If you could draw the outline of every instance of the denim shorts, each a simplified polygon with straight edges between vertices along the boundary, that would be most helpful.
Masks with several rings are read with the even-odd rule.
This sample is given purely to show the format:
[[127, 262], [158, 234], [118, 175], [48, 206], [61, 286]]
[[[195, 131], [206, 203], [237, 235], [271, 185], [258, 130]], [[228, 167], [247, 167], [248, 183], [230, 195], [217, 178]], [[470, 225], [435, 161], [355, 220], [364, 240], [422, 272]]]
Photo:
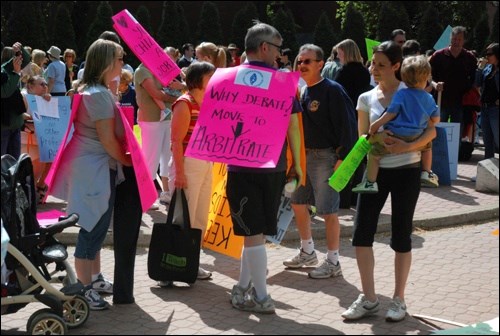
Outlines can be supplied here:
[[78, 236], [74, 254], [75, 257], [81, 259], [94, 260], [96, 255], [101, 249], [111, 222], [113, 212], [116, 186], [115, 188], [116, 171], [110, 169], [110, 184], [111, 192], [108, 204], [108, 209], [102, 216], [94, 228], [89, 232], [82, 228], [80, 230]]
[[340, 199], [339, 193], [329, 186], [328, 181], [333, 173], [335, 164], [339, 158], [333, 148], [326, 149], [306, 149], [306, 186], [301, 186], [292, 194], [291, 201], [292, 204], [306, 204], [315, 205], [316, 209], [318, 215], [327, 215], [337, 213], [339, 209]]

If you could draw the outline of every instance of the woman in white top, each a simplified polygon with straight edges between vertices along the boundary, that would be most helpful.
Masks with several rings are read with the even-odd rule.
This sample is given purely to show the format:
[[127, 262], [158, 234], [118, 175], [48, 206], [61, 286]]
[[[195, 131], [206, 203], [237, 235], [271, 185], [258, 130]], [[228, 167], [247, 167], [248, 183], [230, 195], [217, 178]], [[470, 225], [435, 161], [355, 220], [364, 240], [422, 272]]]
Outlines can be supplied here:
[[[414, 210], [420, 193], [420, 170], [421, 152], [416, 148], [431, 141], [436, 135], [434, 127], [429, 126], [421, 137], [410, 143], [388, 136], [386, 131], [374, 135], [374, 141], [384, 142], [391, 154], [381, 159], [378, 178], [379, 192], [375, 194], [363, 194], [359, 196], [352, 243], [356, 251], [356, 258], [361, 279], [362, 291], [358, 298], [341, 316], [346, 319], [354, 320], [377, 313], [380, 305], [375, 291], [373, 242], [379, 216], [389, 194], [391, 195], [392, 216], [392, 234], [390, 246], [395, 252], [395, 287], [392, 301], [386, 316], [387, 321], [402, 321], [406, 314], [406, 305], [404, 301], [404, 293], [412, 261], [411, 244], [411, 236]], [[359, 134], [367, 134], [371, 122], [379, 118], [390, 103], [395, 92], [405, 86], [397, 76], [402, 60], [402, 52], [399, 44], [389, 41], [378, 45], [374, 51], [370, 70], [378, 84], [375, 88], [360, 95], [357, 105]]]

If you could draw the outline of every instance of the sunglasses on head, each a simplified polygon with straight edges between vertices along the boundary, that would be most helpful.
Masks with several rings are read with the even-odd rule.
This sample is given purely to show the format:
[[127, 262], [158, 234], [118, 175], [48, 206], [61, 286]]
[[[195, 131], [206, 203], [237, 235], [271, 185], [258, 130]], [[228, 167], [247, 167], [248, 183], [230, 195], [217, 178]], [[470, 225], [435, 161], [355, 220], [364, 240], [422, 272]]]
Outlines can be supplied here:
[[311, 64], [313, 62], [318, 62], [322, 60], [314, 60], [310, 59], [306, 59], [304, 60], [299, 60], [297, 61], [297, 65], [303, 65], [301, 64], [307, 65]]

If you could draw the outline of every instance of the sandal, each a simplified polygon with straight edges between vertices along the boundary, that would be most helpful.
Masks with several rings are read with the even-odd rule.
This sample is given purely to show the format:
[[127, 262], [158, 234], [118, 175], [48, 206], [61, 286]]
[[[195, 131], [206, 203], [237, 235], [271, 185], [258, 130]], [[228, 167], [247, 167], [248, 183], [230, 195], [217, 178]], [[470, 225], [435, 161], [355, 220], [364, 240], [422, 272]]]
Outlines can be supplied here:
[[48, 185], [46, 184], [42, 187], [38, 186], [36, 187], [36, 191], [38, 195], [38, 204], [42, 204], [45, 203], [44, 201], [46, 194], [48, 190]]

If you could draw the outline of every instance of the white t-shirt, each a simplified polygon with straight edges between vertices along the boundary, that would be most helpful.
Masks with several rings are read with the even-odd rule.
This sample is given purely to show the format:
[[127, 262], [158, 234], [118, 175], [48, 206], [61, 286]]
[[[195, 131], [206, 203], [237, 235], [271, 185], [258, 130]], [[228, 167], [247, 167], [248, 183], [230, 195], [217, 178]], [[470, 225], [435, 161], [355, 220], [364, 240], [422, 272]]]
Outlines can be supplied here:
[[[384, 112], [385, 108], [378, 99], [378, 84], [375, 88], [360, 95], [357, 103], [356, 110], [360, 113], [369, 113], [369, 120], [371, 124], [378, 119]], [[394, 168], [415, 163], [420, 162], [421, 158], [421, 151], [412, 151], [414, 152], [384, 155], [380, 161], [380, 168]], [[406, 85], [401, 81], [398, 90], [406, 87]], [[378, 132], [383, 131], [382, 127]]]

